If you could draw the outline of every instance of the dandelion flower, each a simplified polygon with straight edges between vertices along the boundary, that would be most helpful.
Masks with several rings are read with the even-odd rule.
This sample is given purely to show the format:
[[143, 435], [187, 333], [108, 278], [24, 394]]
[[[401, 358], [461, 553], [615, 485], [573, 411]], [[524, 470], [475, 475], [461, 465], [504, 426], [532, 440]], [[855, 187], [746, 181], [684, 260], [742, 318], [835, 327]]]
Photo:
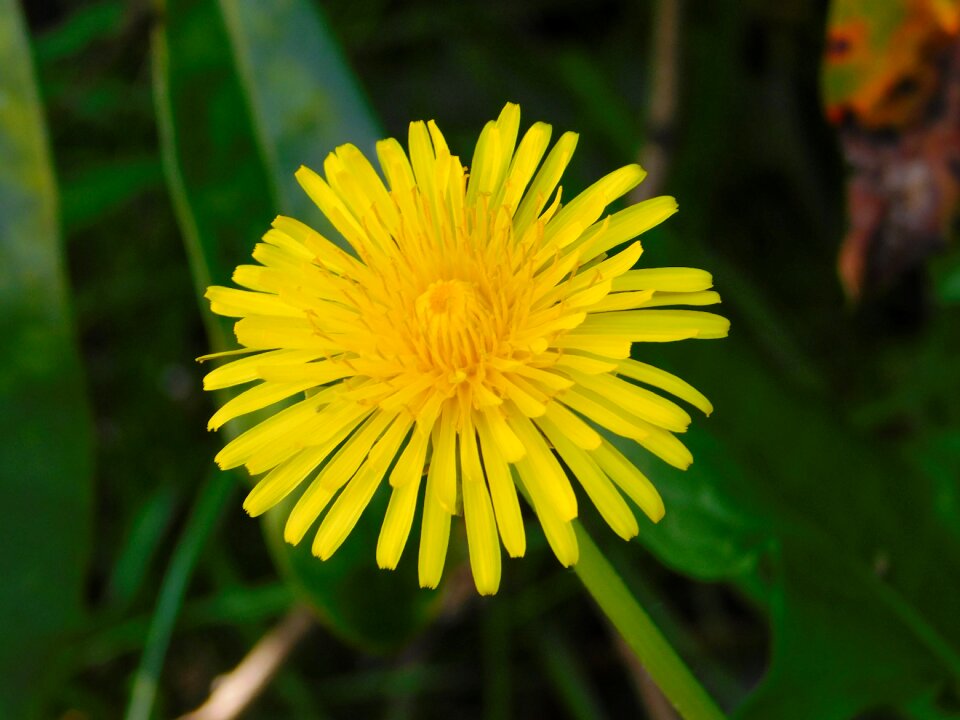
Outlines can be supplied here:
[[441, 578], [453, 515], [464, 516], [472, 573], [479, 593], [495, 594], [501, 578], [501, 544], [512, 558], [525, 554], [526, 540], [518, 489], [527, 496], [555, 555], [565, 567], [578, 562], [578, 547], [571, 521], [578, 515], [577, 483], [615, 533], [628, 540], [639, 532], [628, 498], [656, 523], [665, 510], [653, 484], [608, 441], [605, 432], [632, 439], [670, 464], [685, 469], [693, 458], [675, 434], [685, 432], [691, 416], [654, 387], [709, 413], [710, 402], [682, 379], [631, 358], [632, 343], [725, 337], [729, 322], [717, 314], [669, 306], [702, 306], [720, 302], [707, 271], [685, 268], [632, 269], [643, 251], [635, 238], [677, 211], [674, 198], [656, 197], [607, 216], [606, 207], [640, 183], [646, 172], [632, 164], [610, 173], [568, 202], [561, 202], [560, 179], [574, 151], [578, 135], [567, 131], [547, 153], [552, 127], [537, 122], [518, 140], [520, 109], [511, 103], [481, 131], [469, 171], [449, 149], [435, 122], [410, 124], [408, 154], [394, 138], [378, 142], [376, 151], [384, 180], [356, 147], [344, 144], [324, 160], [324, 177], [303, 166], [295, 173], [299, 183], [353, 250], [348, 252], [296, 219], [278, 216], [252, 254], [259, 264], [238, 266], [232, 280], [244, 289], [211, 286], [207, 292], [213, 312], [233, 318], [242, 356], [205, 375], [206, 390], [253, 384], [221, 407], [210, 420], [210, 428], [285, 400], [289, 403], [228, 443], [215, 459], [224, 470], [241, 466], [261, 477], [243, 504], [252, 516], [260, 515], [304, 485], [285, 525], [285, 540], [297, 545], [323, 516], [313, 536], [312, 553], [327, 560], [345, 540], [377, 490], [388, 482], [390, 495], [375, 555], [380, 568], [395, 568], [407, 542], [418, 506], [422, 506], [418, 569], [421, 586], [434, 588]]

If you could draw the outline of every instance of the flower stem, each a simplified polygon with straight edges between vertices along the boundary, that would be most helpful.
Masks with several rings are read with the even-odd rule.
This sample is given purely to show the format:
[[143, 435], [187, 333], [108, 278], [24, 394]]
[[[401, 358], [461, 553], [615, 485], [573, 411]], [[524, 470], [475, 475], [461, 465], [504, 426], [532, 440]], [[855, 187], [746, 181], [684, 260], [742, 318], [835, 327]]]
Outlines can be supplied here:
[[687, 667], [628, 589], [622, 580], [579, 523], [574, 523], [581, 557], [574, 568], [581, 581], [601, 609], [637, 656], [647, 672], [684, 720], [723, 720], [725, 716]]

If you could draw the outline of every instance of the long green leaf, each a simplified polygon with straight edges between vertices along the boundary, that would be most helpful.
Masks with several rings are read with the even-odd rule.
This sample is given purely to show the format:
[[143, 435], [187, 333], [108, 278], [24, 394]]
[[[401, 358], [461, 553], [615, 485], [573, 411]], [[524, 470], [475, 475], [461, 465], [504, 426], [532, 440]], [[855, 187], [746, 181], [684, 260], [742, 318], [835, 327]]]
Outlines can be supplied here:
[[301, 164], [319, 169], [326, 155], [339, 145], [350, 142], [372, 157], [375, 142], [382, 134], [334, 39], [326, 28], [316, 4], [301, 0], [277, 0], [268, 4], [257, 0], [220, 0], [240, 78], [242, 82], [257, 138], [279, 209], [310, 224], [332, 239], [339, 237], [295, 181], [294, 173]]
[[0, 652], [0, 717], [30, 717], [54, 648], [66, 633], [77, 630], [83, 618], [83, 593], [90, 543], [92, 454], [90, 421], [80, 363], [74, 339], [59, 235], [57, 199], [43, 116], [38, 97], [26, 33], [17, 2], [0, 0], [0, 235], [0, 438], [0, 490], [4, 503], [4, 519], [0, 527], [0, 615], [4, 629]]

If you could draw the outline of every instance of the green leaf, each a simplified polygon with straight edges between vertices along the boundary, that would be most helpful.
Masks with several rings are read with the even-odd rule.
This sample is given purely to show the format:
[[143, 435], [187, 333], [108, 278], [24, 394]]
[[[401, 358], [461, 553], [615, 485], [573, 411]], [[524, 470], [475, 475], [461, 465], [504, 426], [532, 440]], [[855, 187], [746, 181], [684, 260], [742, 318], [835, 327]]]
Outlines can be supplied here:
[[57, 202], [43, 115], [40, 107], [25, 29], [17, 2], [0, 0], [0, 181], [0, 356], [4, 365], [0, 369], [0, 466], [4, 516], [0, 537], [4, 551], [0, 556], [0, 615], [3, 619], [4, 639], [0, 647], [0, 717], [28, 717], [35, 711], [36, 694], [42, 689], [42, 675], [64, 635], [79, 628], [84, 618], [83, 590], [90, 546], [91, 496], [91, 429], [80, 363], [74, 339], [58, 229]]
[[229, 323], [211, 314], [201, 298], [210, 284], [229, 284], [233, 268], [248, 258], [257, 239], [264, 233], [275, 213], [275, 204], [248, 113], [243, 90], [237, 78], [224, 25], [215, 0], [171, 0], [166, 4], [165, 21], [156, 27], [152, 40], [155, 97], [164, 169], [190, 263], [194, 283], [212, 346], [222, 350], [233, 342]]
[[172, 486], [163, 485], [147, 498], [134, 514], [129, 531], [123, 542], [108, 582], [105, 594], [108, 602], [114, 608], [126, 611], [145, 584], [151, 564], [160, 548], [176, 510], [176, 494]]
[[640, 523], [640, 540], [668, 565], [677, 570], [706, 581], [736, 578], [753, 573], [761, 555], [767, 548], [769, 528], [762, 499], [754, 496], [744, 470], [725, 445], [707, 432], [708, 421], [697, 419], [682, 440], [691, 450], [696, 461], [684, 474], [665, 468], [630, 441], [609, 438], [641, 468], [657, 481], [657, 486], [668, 511], [660, 524]]
[[334, 241], [339, 241], [339, 236], [298, 185], [293, 174], [301, 164], [319, 170], [326, 155], [342, 143], [353, 143], [370, 158], [382, 133], [336, 43], [319, 14], [318, 5], [302, 0], [278, 0], [269, 4], [257, 0], [220, 0], [240, 78], [243, 83], [249, 110], [277, 203], [283, 212], [311, 225]]
[[834, 245], [843, 230], [829, 215], [838, 200], [822, 173], [811, 137], [797, 132], [796, 97], [781, 103], [763, 92], [764, 73], [751, 77], [744, 67], [743, 44], [750, 31], [747, 16], [732, 5], [717, 6], [709, 13], [686, 15], [684, 29], [690, 92], [686, 102], [671, 189], [675, 187], [682, 209], [661, 244], [646, 244], [659, 265], [701, 266], [711, 270], [725, 302], [720, 311], [734, 319], [730, 338], [718, 343], [637, 349], [644, 359], [680, 375], [706, 393], [717, 410], [708, 420], [698, 418], [688, 438], [696, 461], [688, 473], [675, 472], [635, 451], [630, 455], [649, 473], [663, 493], [668, 513], [659, 526], [643, 528], [640, 539], [667, 564], [701, 579], [732, 579], [769, 607], [772, 633], [771, 659], [767, 675], [740, 711], [742, 719], [847, 718], [882, 705], [899, 706], [960, 677], [960, 629], [955, 606], [960, 593], [960, 545], [947, 523], [935, 481], [902, 459], [895, 439], [860, 434], [847, 419], [856, 381], [877, 371], [875, 356], [847, 340], [855, 331], [833, 279]]
[[[741, 712], [741, 718], [845, 718], [883, 701], [894, 705], [960, 674], [960, 630], [951, 607], [960, 590], [957, 541], [937, 519], [934, 485], [889, 451], [870, 444], [850, 430], [824, 402], [793, 392], [747, 349], [744, 340], [735, 336], [709, 350], [697, 348], [661, 364], [703, 387], [718, 408], [714, 417], [700, 422], [685, 438], [694, 453], [695, 463], [686, 474], [665, 468], [642, 450], [626, 448], [631, 459], [653, 477], [664, 496], [668, 513], [658, 526], [644, 526], [640, 538], [667, 565], [704, 580], [730, 579], [771, 600], [773, 643], [770, 674]], [[935, 593], [930, 586], [928, 557], [937, 557], [942, 569]], [[821, 676], [830, 680], [814, 683], [801, 694], [795, 684]]]
[[933, 687], [942, 673], [941, 662], [956, 665], [949, 648], [941, 660], [931, 646], [942, 646], [942, 641], [927, 628], [909, 626], [916, 621], [912, 610], [901, 608], [902, 603], [881, 580], [839, 553], [832, 545], [804, 538], [791, 538], [783, 543], [779, 560], [782, 575], [771, 611], [775, 628], [772, 666], [761, 688], [751, 696], [738, 713], [739, 718], [798, 720], [814, 717], [826, 720], [850, 718], [865, 710], [897, 704], [917, 694], [919, 688]]
[[[155, 35], [156, 93], [167, 174], [187, 246], [198, 295], [211, 283], [226, 283], [234, 265], [248, 262], [254, 244], [278, 210], [306, 221], [336, 237], [296, 183], [293, 174], [301, 162], [319, 167], [326, 154], [339, 144], [350, 141], [369, 151], [377, 134], [353, 81], [311, 3], [286, 0], [266, 7], [257, 2], [201, 0], [169, 0], [165, 25]], [[389, 650], [407, 641], [435, 612], [436, 593], [421, 592], [409, 570], [389, 572], [376, 569], [374, 548], [385, 501], [375, 498], [345, 545], [327, 563], [311, 556], [308, 539], [298, 548], [282, 541], [283, 507], [269, 513], [263, 526], [277, 565], [335, 633], [370, 650]], [[203, 310], [215, 349], [234, 346], [228, 325]]]

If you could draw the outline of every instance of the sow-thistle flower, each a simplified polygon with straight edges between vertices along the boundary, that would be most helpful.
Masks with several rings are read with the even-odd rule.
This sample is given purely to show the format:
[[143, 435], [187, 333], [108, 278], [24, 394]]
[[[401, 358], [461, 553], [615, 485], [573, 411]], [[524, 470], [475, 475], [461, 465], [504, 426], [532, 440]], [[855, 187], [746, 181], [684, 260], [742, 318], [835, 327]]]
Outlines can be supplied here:
[[238, 266], [232, 280], [244, 289], [212, 287], [206, 293], [215, 314], [239, 318], [234, 330], [244, 356], [210, 372], [203, 383], [209, 391], [253, 382], [211, 417], [210, 428], [287, 399], [287, 405], [230, 441], [215, 458], [223, 469], [242, 466], [261, 477], [243, 504], [252, 516], [260, 515], [304, 485], [285, 524], [285, 540], [297, 545], [321, 518], [312, 540], [313, 554], [327, 560], [343, 543], [379, 488], [387, 482], [390, 494], [375, 554], [380, 568], [396, 568], [420, 507], [419, 584], [434, 588], [441, 579], [453, 515], [464, 517], [472, 573], [479, 593], [495, 594], [501, 578], [501, 543], [511, 557], [523, 556], [527, 541], [518, 490], [527, 498], [555, 555], [565, 567], [578, 562], [578, 548], [572, 521], [579, 515], [577, 483], [615, 533], [629, 540], [639, 530], [626, 496], [655, 523], [665, 514], [655, 487], [604, 435], [609, 432], [633, 440], [671, 465], [685, 469], [693, 458], [676, 436], [690, 424], [688, 412], [650, 387], [676, 396], [707, 413], [713, 408], [702, 394], [670, 373], [631, 358], [632, 343], [724, 337], [729, 321], [715, 314], [670, 306], [702, 306], [720, 302], [707, 271], [685, 268], [632, 269], [643, 251], [635, 238], [677, 210], [673, 197], [654, 197], [607, 216], [605, 208], [640, 183], [646, 172], [632, 164], [609, 174], [566, 203], [558, 184], [576, 146], [577, 134], [565, 132], [547, 153], [552, 127], [536, 122], [517, 144], [520, 110], [511, 103], [480, 134], [469, 171], [449, 149], [435, 122], [410, 124], [408, 154], [394, 138], [378, 142], [376, 151], [383, 179], [356, 146], [343, 145], [325, 159], [322, 176], [302, 166], [295, 178], [352, 249], [351, 253], [294, 218], [278, 216], [252, 254], [260, 264]]

